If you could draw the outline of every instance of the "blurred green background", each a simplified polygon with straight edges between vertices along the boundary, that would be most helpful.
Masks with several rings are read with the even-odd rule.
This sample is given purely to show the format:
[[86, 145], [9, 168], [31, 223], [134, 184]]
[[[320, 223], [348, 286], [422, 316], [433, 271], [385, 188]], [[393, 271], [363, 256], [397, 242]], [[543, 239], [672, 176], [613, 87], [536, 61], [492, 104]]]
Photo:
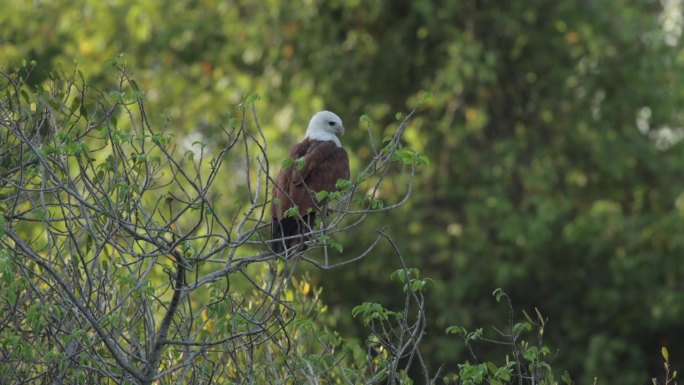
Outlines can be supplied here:
[[[262, 96], [256, 107], [269, 141], [271, 158], [278, 163], [302, 136], [311, 113], [326, 108], [339, 113], [348, 129], [343, 141], [352, 159], [352, 175], [372, 156], [368, 131], [381, 138], [396, 126], [395, 113], [409, 110], [426, 92], [431, 95], [409, 127], [405, 144], [432, 159], [420, 175], [413, 198], [403, 209], [377, 216], [340, 240], [349, 256], [360, 251], [376, 236], [375, 230], [386, 225], [411, 264], [434, 281], [429, 289], [429, 331], [423, 349], [433, 372], [443, 363], [448, 371], [468, 358], [462, 341], [445, 335], [444, 330], [455, 323], [470, 329], [504, 324], [508, 313], [490, 297], [493, 289], [501, 286], [513, 299], [517, 316], [536, 307], [549, 318], [544, 341], [557, 351], [554, 368], [569, 370], [578, 383], [621, 384], [647, 383], [660, 369], [659, 347], [667, 345], [674, 368], [684, 367], [684, 155], [683, 148], [684, 53], [682, 43], [682, 0], [524, 0], [362, 1], [358, 0], [256, 1], [176, 0], [167, 2], [132, 2], [120, 0], [0, 1], [0, 69], [19, 66], [23, 58], [38, 62], [31, 81], [39, 85], [51, 69], [82, 70], [94, 88], [106, 89], [116, 80], [103, 63], [121, 52], [145, 93], [149, 117], [158, 124], [167, 119], [179, 138], [215, 138], [222, 134], [216, 123], [245, 96], [255, 92]], [[332, 324], [342, 335], [364, 339], [360, 324], [351, 317], [350, 307], [368, 300], [401, 307], [389, 275], [399, 264], [388, 250], [380, 249], [365, 260], [331, 272], [313, 271], [315, 284], [322, 287]], [[381, 192], [387, 202], [397, 201], [407, 181], [399, 179]], [[498, 354], [490, 345], [475, 346], [480, 355]], [[358, 121], [364, 113], [372, 123]]]

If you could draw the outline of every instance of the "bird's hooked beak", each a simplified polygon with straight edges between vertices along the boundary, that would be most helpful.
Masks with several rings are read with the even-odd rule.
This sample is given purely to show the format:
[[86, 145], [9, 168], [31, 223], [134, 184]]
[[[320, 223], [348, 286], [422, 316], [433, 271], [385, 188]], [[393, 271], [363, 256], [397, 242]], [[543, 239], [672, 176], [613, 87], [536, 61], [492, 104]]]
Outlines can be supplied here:
[[341, 136], [343, 136], [345, 131], [345, 129], [343, 125], [340, 125], [337, 131], [340, 135]]

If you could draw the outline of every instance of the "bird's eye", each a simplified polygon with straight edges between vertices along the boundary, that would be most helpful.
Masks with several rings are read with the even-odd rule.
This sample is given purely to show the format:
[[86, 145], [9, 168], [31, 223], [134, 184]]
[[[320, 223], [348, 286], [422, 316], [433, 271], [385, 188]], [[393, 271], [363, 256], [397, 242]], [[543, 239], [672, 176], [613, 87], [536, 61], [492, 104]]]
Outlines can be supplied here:
[[335, 124], [335, 122], [334, 121], [329, 121], [328, 123], [330, 126], [334, 126]]

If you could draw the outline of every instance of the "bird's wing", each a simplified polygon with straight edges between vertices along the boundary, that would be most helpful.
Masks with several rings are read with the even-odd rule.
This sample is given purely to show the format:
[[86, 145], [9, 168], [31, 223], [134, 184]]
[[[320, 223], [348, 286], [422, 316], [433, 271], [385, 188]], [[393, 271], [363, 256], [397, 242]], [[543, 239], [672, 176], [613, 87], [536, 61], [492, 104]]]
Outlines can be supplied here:
[[310, 141], [306, 146], [303, 142], [294, 147], [290, 154], [291, 158], [296, 159], [304, 157], [304, 167], [300, 169], [296, 167], [284, 168], [279, 172], [273, 192], [272, 216], [279, 219], [283, 218], [285, 211], [292, 207], [297, 206], [300, 214], [304, 214], [311, 208], [315, 208], [317, 204], [313, 193], [320, 191], [335, 191], [337, 179], [349, 179], [349, 160], [347, 152], [342, 148], [336, 146], [334, 142], [326, 141]]

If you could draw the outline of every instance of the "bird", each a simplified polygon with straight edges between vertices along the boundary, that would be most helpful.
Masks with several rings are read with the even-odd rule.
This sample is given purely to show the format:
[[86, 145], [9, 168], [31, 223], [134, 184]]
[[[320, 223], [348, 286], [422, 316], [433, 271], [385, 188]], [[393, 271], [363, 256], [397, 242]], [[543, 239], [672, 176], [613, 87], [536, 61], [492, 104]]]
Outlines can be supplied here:
[[333, 192], [339, 179], [349, 180], [350, 175], [349, 158], [338, 137], [344, 135], [344, 126], [339, 116], [329, 111], [321, 111], [314, 114], [309, 122], [304, 139], [293, 147], [289, 153], [289, 162], [285, 163], [289, 167], [283, 167], [277, 175], [272, 194], [271, 208], [272, 224], [272, 250], [279, 254], [293, 247], [302, 244], [300, 250], [306, 250], [304, 234], [311, 232], [314, 227], [317, 214], [322, 214], [326, 203], [325, 199], [318, 201], [315, 194], [322, 191]]

